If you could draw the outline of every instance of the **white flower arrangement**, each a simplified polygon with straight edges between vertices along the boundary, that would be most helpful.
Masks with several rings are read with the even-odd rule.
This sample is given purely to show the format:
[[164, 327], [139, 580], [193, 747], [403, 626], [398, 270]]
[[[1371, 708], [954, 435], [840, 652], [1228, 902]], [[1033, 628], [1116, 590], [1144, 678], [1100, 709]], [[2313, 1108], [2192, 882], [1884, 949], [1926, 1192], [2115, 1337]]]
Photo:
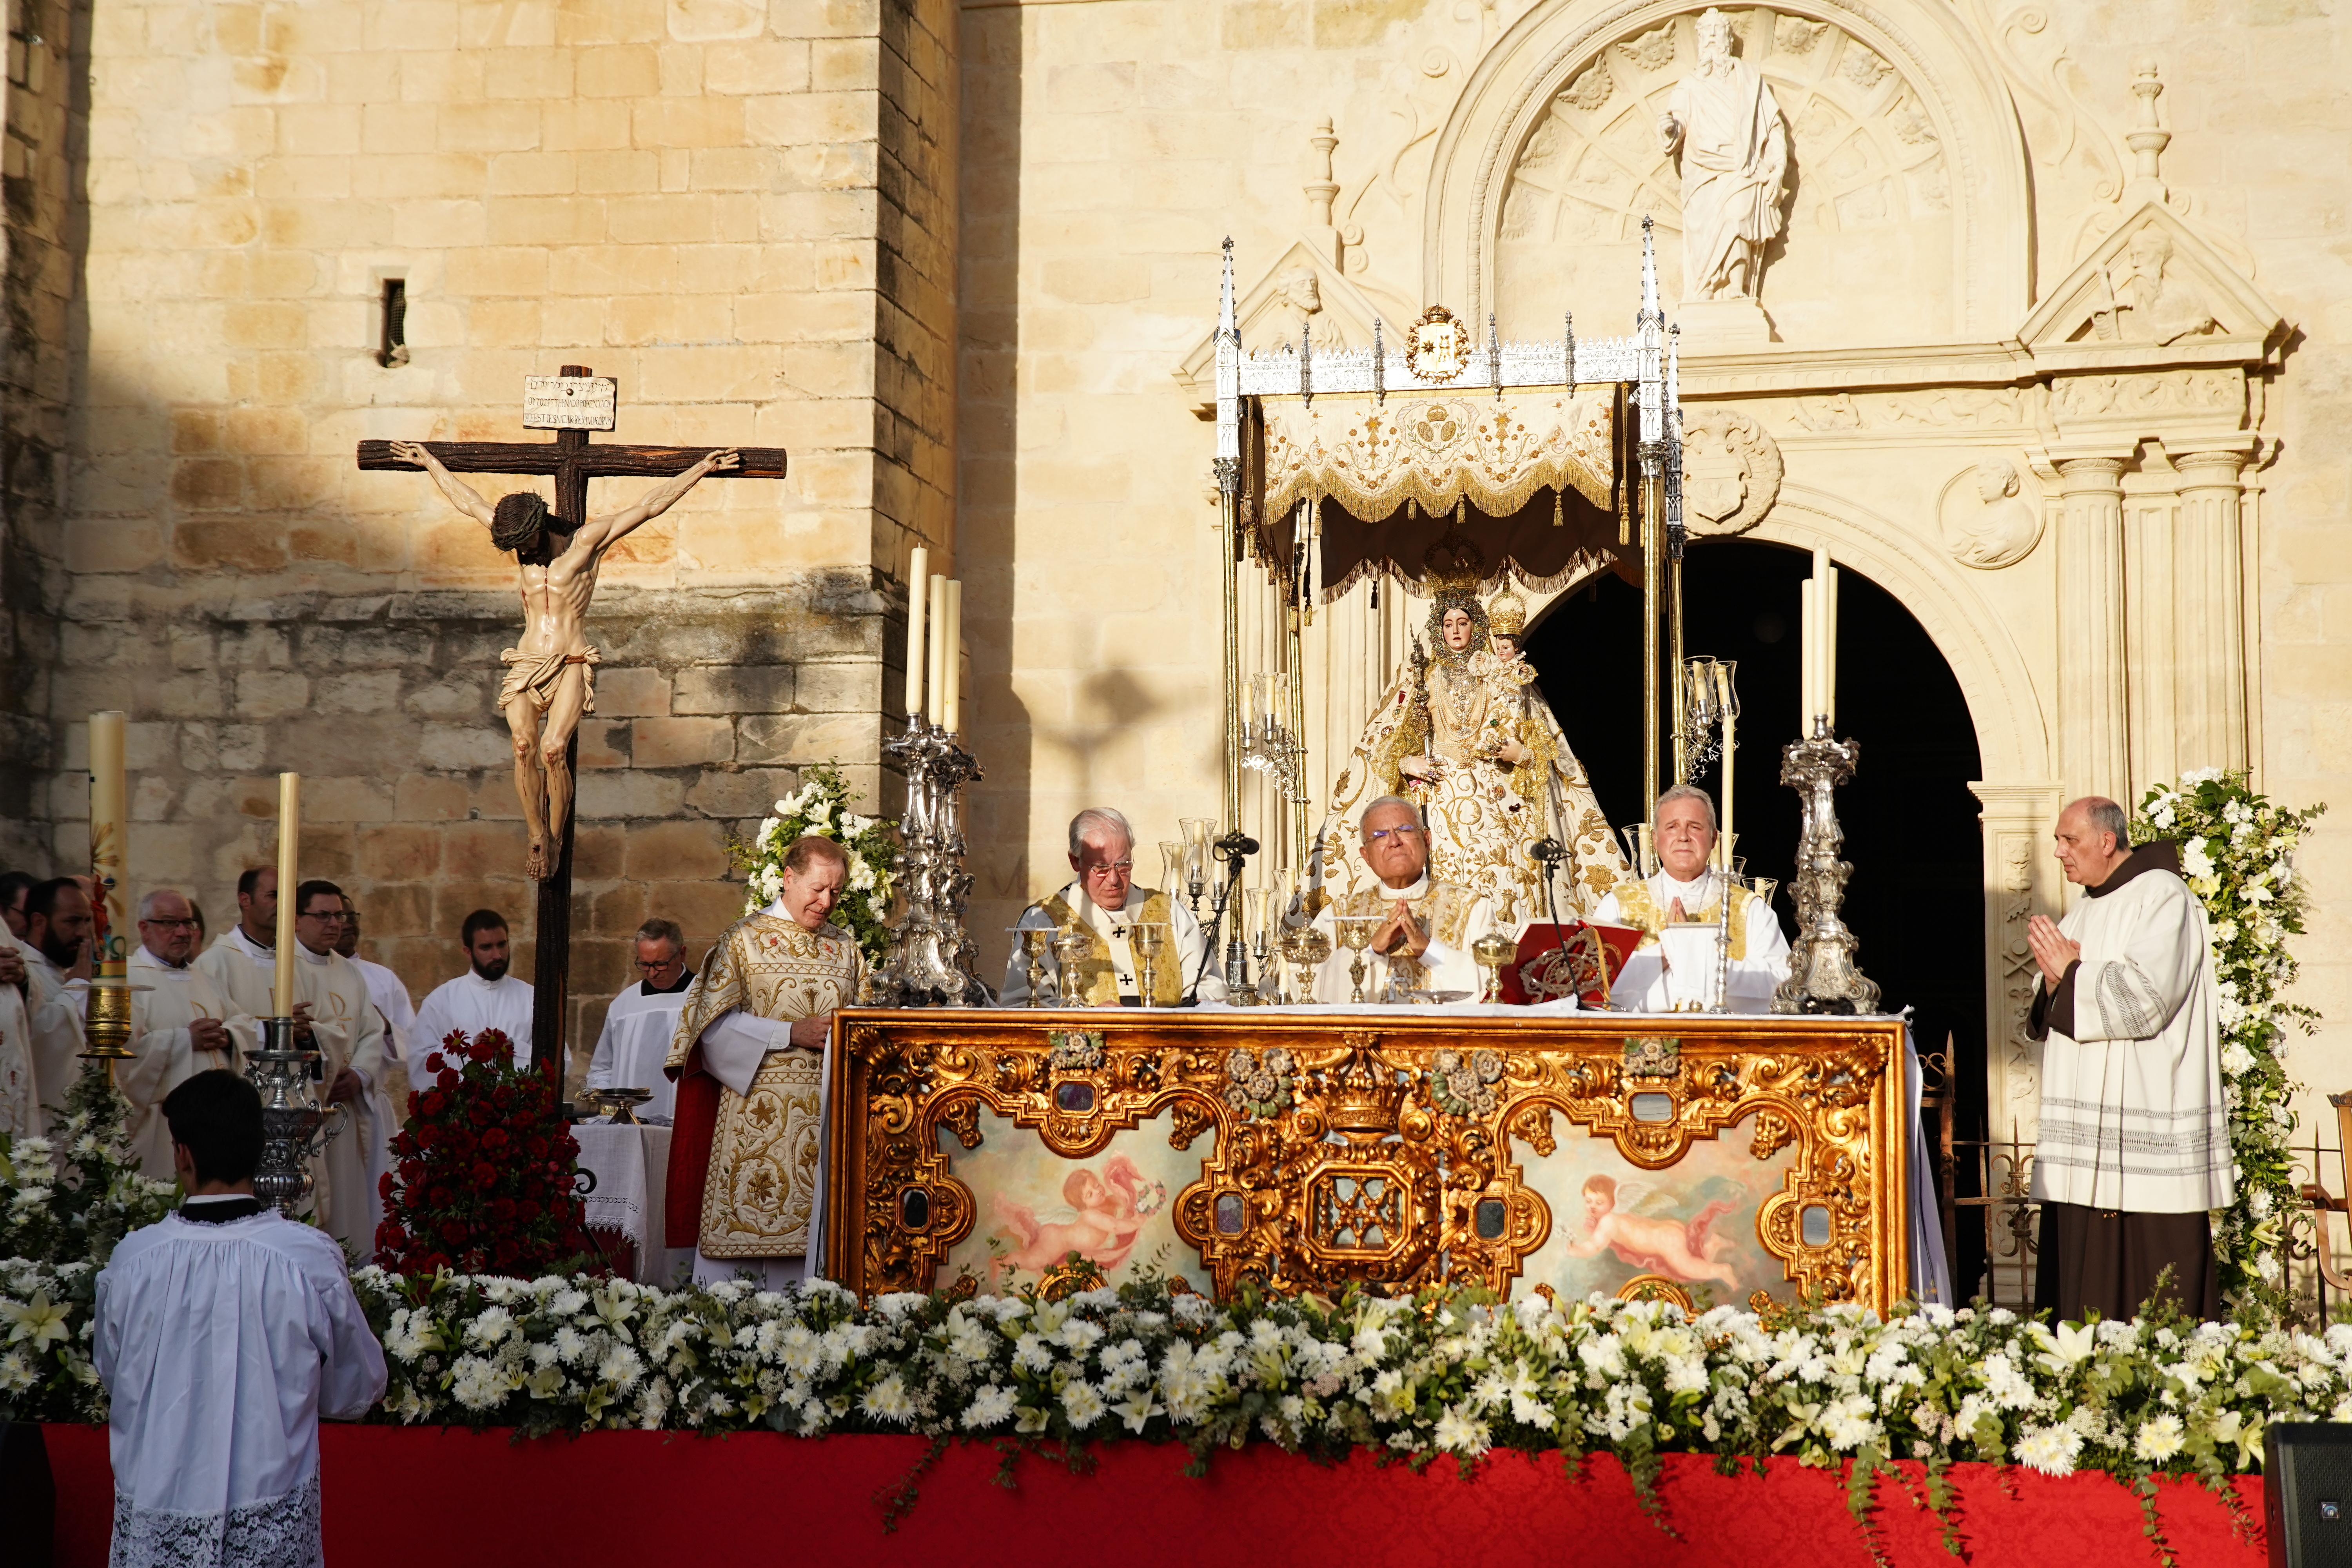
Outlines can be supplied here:
[[732, 847], [737, 865], [746, 875], [746, 915], [772, 903], [781, 893], [783, 858], [795, 839], [812, 834], [834, 839], [847, 851], [848, 866], [845, 886], [831, 920], [856, 935], [868, 960], [879, 963], [887, 954], [888, 938], [886, 926], [892, 892], [892, 868], [898, 849], [894, 822], [848, 810], [850, 788], [835, 765], [828, 763], [803, 768], [799, 787], [778, 802], [749, 842], [737, 840]]
[[2208, 910], [2215, 970], [2222, 1075], [2229, 1110], [2236, 1183], [2235, 1202], [2217, 1216], [2215, 1245], [2226, 1297], [2273, 1316], [2289, 1310], [2287, 1280], [2276, 1254], [2283, 1243], [2284, 1217], [2296, 1203], [2289, 1142], [2295, 1122], [2290, 1103], [2296, 1088], [2284, 1069], [2290, 1025], [2309, 1032], [2317, 1015], [2282, 998], [2298, 971], [2286, 939], [2301, 932], [2305, 893], [2293, 866], [2302, 834], [2326, 806], [2287, 811], [2252, 791], [2243, 774], [2206, 768], [2147, 791], [2132, 829], [2136, 843], [2168, 837], [2179, 843], [2182, 878]]

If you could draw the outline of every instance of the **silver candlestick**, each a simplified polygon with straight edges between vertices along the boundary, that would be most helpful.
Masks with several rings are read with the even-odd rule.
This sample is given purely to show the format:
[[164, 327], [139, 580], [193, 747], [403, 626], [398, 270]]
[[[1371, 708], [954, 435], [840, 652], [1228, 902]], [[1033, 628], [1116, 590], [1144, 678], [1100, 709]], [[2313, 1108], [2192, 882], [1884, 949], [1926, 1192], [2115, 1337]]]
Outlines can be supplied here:
[[292, 1017], [263, 1019], [264, 1049], [249, 1054], [247, 1071], [263, 1099], [264, 1152], [255, 1177], [255, 1196], [281, 1213], [289, 1215], [312, 1194], [315, 1180], [309, 1163], [341, 1131], [349, 1118], [344, 1107], [332, 1104], [322, 1110], [311, 1088], [311, 1073], [320, 1053], [298, 1047]]
[[1869, 1014], [1878, 1010], [1880, 987], [1862, 975], [1854, 960], [1857, 940], [1843, 921], [1840, 910], [1851, 865], [1839, 858], [1843, 837], [1834, 811], [1834, 788], [1852, 776], [1858, 760], [1858, 742], [1833, 737], [1825, 718], [1816, 718], [1814, 734], [1785, 748], [1781, 780], [1801, 793], [1802, 821], [1792, 893], [1800, 931], [1791, 949], [1788, 977], [1776, 989], [1771, 1010], [1777, 1014]]
[[901, 847], [894, 861], [894, 877], [907, 901], [886, 959], [870, 982], [866, 1000], [881, 1005], [982, 1006], [993, 1005], [993, 994], [976, 974], [976, 950], [963, 924], [973, 880], [962, 864], [967, 847], [961, 825], [961, 786], [983, 776], [975, 758], [961, 748], [957, 738], [919, 715], [910, 715], [905, 734], [884, 744], [885, 754], [898, 760], [907, 778], [907, 805], [900, 823]]

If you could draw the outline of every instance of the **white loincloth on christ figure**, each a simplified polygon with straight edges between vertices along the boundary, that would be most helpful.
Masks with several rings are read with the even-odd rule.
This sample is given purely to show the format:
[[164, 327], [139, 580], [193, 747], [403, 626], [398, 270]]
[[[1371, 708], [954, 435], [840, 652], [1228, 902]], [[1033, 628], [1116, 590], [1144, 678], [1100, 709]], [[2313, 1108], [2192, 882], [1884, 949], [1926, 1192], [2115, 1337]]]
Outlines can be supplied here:
[[679, 1075], [665, 1205], [666, 1246], [696, 1248], [694, 1277], [698, 1280], [730, 1279], [748, 1271], [773, 1289], [814, 1276], [820, 1263], [822, 1090], [828, 1051], [791, 1045], [793, 1021], [827, 1016], [857, 999], [867, 967], [852, 934], [830, 923], [810, 931], [785, 914], [781, 899], [723, 932], [688, 991], [664, 1070]]

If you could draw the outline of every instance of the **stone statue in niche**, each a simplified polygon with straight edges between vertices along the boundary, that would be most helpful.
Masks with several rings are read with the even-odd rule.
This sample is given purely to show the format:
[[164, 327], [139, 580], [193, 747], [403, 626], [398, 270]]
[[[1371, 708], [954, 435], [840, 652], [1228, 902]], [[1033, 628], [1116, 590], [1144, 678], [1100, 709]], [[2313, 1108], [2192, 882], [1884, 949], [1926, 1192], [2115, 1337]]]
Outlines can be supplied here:
[[[2015, 563], [2031, 552], [2041, 536], [2042, 521], [2039, 508], [2021, 497], [2021, 479], [2015, 465], [2000, 456], [1987, 456], [1948, 484], [1941, 508], [1948, 548], [1958, 563], [1979, 569], [1997, 569]], [[1968, 499], [1972, 480], [1974, 501]]]
[[2134, 237], [2126, 247], [2119, 268], [2111, 264], [2105, 268], [2110, 301], [2108, 308], [2093, 313], [2093, 331], [2096, 339], [2169, 344], [2184, 337], [2212, 333], [2218, 326], [2194, 284], [2174, 265], [2171, 237], [2151, 226]]
[[1685, 301], [1759, 297], [1765, 246], [1781, 232], [1788, 156], [1786, 127], [1774, 96], [1759, 74], [1732, 53], [1733, 24], [1722, 12], [1709, 8], [1696, 23], [1697, 65], [1675, 85], [1656, 124], [1662, 148], [1668, 156], [1680, 153]]
[[1299, 266], [1278, 278], [1269, 310], [1270, 322], [1282, 330], [1281, 342], [1294, 348], [1298, 344], [1303, 328], [1309, 343], [1317, 350], [1340, 350], [1348, 346], [1338, 319], [1323, 309], [1318, 279], [1313, 268]]

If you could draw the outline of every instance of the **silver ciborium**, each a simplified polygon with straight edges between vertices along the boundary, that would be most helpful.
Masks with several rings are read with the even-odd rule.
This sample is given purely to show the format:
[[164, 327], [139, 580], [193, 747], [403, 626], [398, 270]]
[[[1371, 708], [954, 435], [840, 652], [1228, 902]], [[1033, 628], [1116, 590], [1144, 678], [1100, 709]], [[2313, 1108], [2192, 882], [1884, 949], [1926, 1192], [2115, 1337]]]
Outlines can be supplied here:
[[337, 1103], [322, 1108], [312, 1088], [313, 1076], [324, 1060], [319, 1052], [299, 1047], [292, 1017], [263, 1019], [264, 1048], [249, 1055], [247, 1071], [262, 1099], [264, 1141], [262, 1159], [255, 1176], [255, 1196], [281, 1213], [290, 1215], [312, 1195], [315, 1179], [309, 1164], [350, 1121], [348, 1109]]

